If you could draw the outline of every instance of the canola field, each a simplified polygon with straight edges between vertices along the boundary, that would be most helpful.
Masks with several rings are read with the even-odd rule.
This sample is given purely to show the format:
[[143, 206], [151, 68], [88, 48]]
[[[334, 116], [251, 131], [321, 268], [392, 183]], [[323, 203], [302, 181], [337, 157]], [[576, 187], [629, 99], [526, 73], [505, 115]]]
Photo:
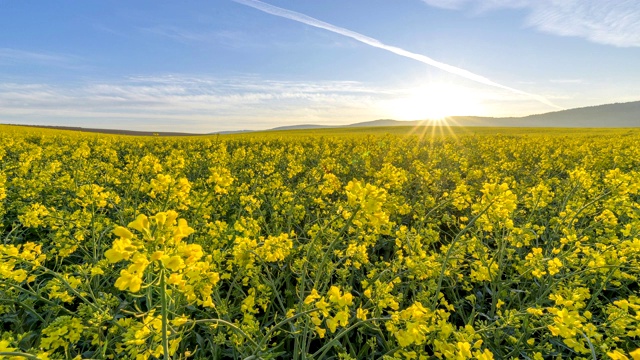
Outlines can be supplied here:
[[416, 129], [334, 130], [186, 137], [131, 137], [5, 126], [0, 127], [0, 359], [484, 359], [640, 359], [640, 130], [460, 129], [451, 134]]

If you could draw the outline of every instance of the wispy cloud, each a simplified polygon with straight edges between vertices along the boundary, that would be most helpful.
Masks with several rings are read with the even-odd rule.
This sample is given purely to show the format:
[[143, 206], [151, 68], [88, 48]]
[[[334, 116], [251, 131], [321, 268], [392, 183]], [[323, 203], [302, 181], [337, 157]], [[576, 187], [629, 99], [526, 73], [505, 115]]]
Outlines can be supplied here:
[[637, 0], [619, 0], [613, 1], [593, 0], [444, 0], [423, 0], [426, 4], [447, 9], [468, 10], [479, 13], [501, 8], [523, 8], [529, 11], [525, 25], [532, 27], [544, 32], [562, 36], [572, 36], [585, 38], [593, 42], [621, 47], [640, 47], [640, 5]]
[[98, 22], [93, 22], [89, 25], [94, 29], [97, 30], [97, 31], [113, 35], [124, 38], [129, 38], [130, 36], [122, 31], [118, 30]]
[[[472, 83], [468, 86], [446, 84], [442, 87], [430, 82], [430, 87], [405, 85], [377, 85], [355, 81], [302, 81], [271, 79], [251, 74], [223, 78], [178, 74], [168, 74], [160, 76], [133, 76], [116, 80], [88, 80], [67, 85], [39, 83], [0, 82], [0, 123], [57, 125], [161, 131], [207, 132], [244, 129], [266, 129], [278, 126], [308, 123], [325, 124], [345, 124], [381, 118], [405, 118], [402, 114], [419, 118], [419, 114], [433, 106], [442, 108], [437, 99], [457, 104], [451, 111], [467, 111], [462, 105], [470, 101], [478, 107], [467, 107], [471, 112], [457, 115], [495, 115], [499, 116], [522, 115], [547, 111], [545, 106], [517, 94]], [[415, 108], [407, 114], [406, 104]], [[444, 91], [448, 93], [438, 97]]]
[[557, 84], [583, 84], [587, 82], [583, 79], [553, 79], [549, 80], [549, 82]]
[[38, 84], [0, 83], [0, 122], [111, 127], [133, 129], [205, 132], [223, 130], [268, 128], [280, 125], [312, 122], [333, 124], [337, 121], [350, 122], [375, 118], [381, 115], [375, 105], [386, 97], [393, 96], [393, 90], [375, 88], [362, 83], [350, 81], [329, 81], [313, 82], [272, 80], [251, 76], [242, 76], [230, 78], [208, 78], [200, 76], [168, 75], [132, 77], [118, 81], [93, 81], [66, 87], [58, 85]]
[[53, 65], [61, 66], [62, 65], [70, 65], [77, 62], [79, 58], [75, 56], [69, 55], [52, 53], [27, 51], [10, 48], [0, 48], [0, 63], [35, 63]]
[[529, 97], [554, 108], [563, 109], [554, 104], [544, 97], [539, 95], [533, 94], [520, 90], [497, 83], [487, 78], [464, 69], [440, 62], [429, 57], [421, 54], [414, 53], [398, 47], [385, 44], [378, 40], [356, 32], [324, 22], [309, 16], [293, 11], [274, 6], [257, 0], [232, 0], [238, 3], [251, 7], [269, 14], [285, 18], [336, 33], [353, 39], [365, 44], [388, 51], [401, 56], [412, 59], [464, 78], [486, 85], [508, 90], [515, 93]]
[[211, 38], [211, 34], [207, 34], [199, 33], [173, 26], [156, 26], [152, 27], [147, 27], [139, 29], [144, 33], [151, 34], [169, 38], [177, 41], [184, 42], [191, 42], [195, 41], [199, 42], [203, 41], [207, 41]]
[[235, 47], [247, 45], [248, 41], [242, 32], [236, 31], [223, 30], [219, 31], [201, 31], [174, 26], [161, 25], [157, 26], [140, 28], [139, 30], [144, 33], [163, 37], [183, 43], [216, 43]]

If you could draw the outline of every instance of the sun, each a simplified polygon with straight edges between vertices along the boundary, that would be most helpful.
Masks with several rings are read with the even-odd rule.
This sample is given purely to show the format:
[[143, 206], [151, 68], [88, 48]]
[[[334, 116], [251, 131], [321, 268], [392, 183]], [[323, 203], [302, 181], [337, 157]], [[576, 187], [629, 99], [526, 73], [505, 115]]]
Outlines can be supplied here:
[[478, 98], [469, 89], [449, 84], [437, 83], [432, 83], [420, 87], [408, 90], [405, 94], [389, 102], [388, 107], [388, 111], [393, 118], [399, 120], [428, 120], [436, 124], [451, 116], [460, 115], [473, 115], [480, 114], [482, 109]]

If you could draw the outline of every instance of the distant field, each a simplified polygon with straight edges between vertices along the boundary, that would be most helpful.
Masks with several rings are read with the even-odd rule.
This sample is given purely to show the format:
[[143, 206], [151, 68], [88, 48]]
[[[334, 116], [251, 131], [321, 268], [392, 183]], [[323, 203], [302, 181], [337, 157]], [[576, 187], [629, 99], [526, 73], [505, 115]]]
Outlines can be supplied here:
[[273, 131], [228, 135], [184, 136], [128, 136], [0, 125], [0, 357], [52, 359], [276, 359], [508, 359], [607, 358], [640, 360], [640, 129], [596, 129], [385, 127]]
[[532, 127], [490, 127], [448, 126], [443, 124], [432, 126], [383, 126], [361, 127], [346, 127], [306, 129], [252, 131], [240, 133], [218, 134], [198, 134], [178, 132], [162, 132], [80, 128], [76, 127], [55, 127], [33, 126], [0, 125], [5, 131], [30, 132], [37, 129], [57, 131], [66, 131], [117, 135], [177, 137], [187, 136], [216, 137], [236, 137], [309, 136], [320, 135], [339, 136], [363, 134], [370, 135], [390, 134], [395, 135], [414, 135], [422, 138], [448, 136], [475, 135], [491, 135], [495, 134], [516, 135], [534, 134], [547, 135], [571, 135], [578, 134], [582, 135], [621, 134], [627, 135], [640, 133], [640, 128], [562, 128], [554, 127], [550, 128]]
[[254, 134], [258, 136], [282, 136], [295, 135], [300, 136], [327, 135], [329, 136], [338, 135], [342, 136], [347, 135], [368, 134], [377, 135], [385, 134], [400, 135], [414, 135], [423, 138], [427, 138], [435, 136], [487, 135], [501, 134], [510, 135], [588, 135], [610, 135], [619, 134], [623, 135], [636, 134], [640, 134], [640, 128], [611, 129], [609, 128], [528, 128], [506, 127], [470, 127], [448, 126], [442, 125], [440, 126], [429, 126], [407, 127], [402, 126], [376, 127], [359, 127], [316, 129], [301, 130], [267, 131], [243, 134], [235, 134], [232, 136], [250, 136]]

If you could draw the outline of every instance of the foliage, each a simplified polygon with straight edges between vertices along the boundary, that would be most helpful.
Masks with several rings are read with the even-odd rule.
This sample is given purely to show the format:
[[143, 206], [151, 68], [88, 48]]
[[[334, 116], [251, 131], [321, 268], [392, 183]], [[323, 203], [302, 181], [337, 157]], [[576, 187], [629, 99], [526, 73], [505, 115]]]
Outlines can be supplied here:
[[249, 135], [170, 138], [101, 135], [0, 126], [0, 322], [0, 358], [80, 359], [84, 358], [179, 359], [274, 358], [315, 359], [403, 359], [584, 358], [640, 359], [640, 132], [627, 130], [570, 133], [484, 130], [447, 136], [389, 134], [271, 133]]

